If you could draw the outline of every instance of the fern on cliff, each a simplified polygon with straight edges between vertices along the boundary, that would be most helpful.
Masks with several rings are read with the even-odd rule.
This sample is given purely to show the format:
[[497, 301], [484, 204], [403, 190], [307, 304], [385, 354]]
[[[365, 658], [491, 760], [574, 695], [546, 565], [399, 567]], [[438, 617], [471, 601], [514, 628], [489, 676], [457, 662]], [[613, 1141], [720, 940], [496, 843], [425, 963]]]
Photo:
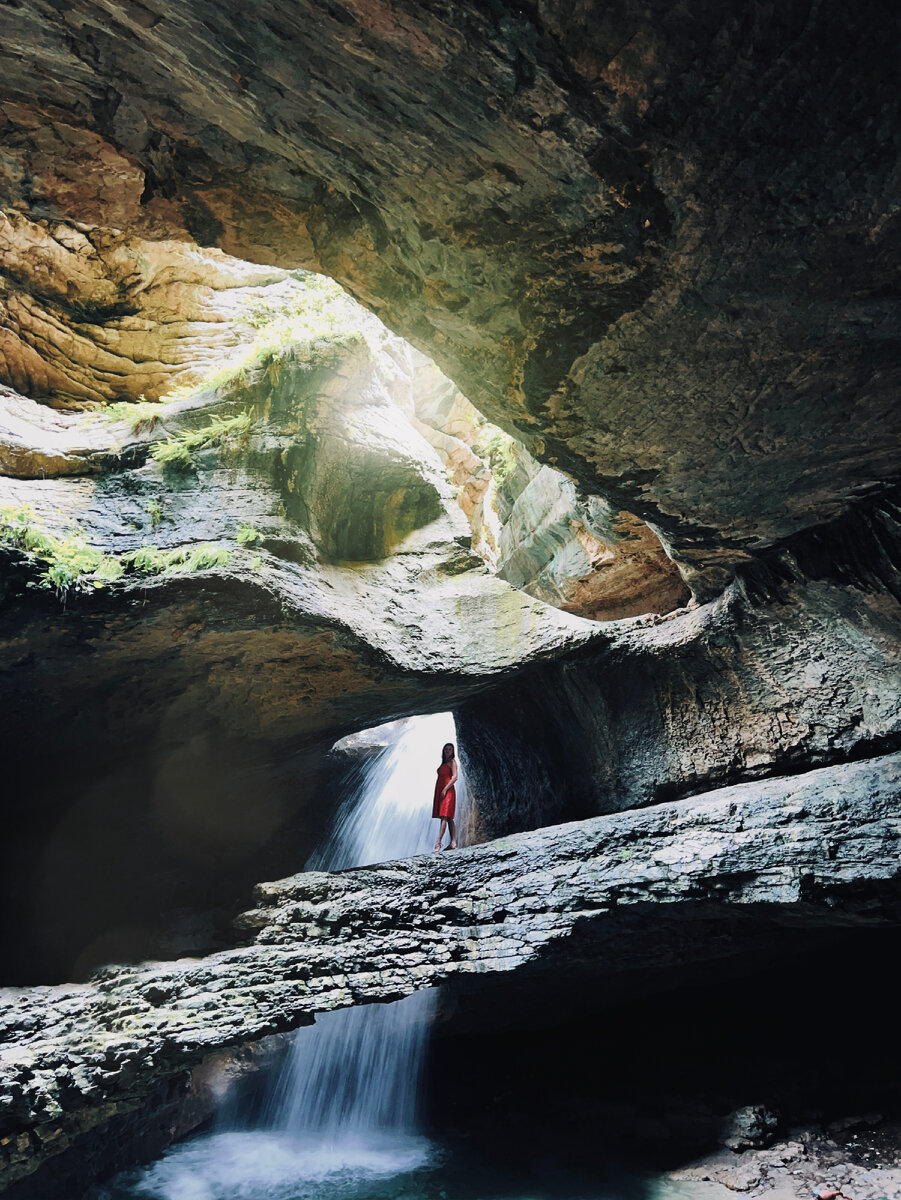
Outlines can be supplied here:
[[42, 567], [36, 583], [40, 587], [55, 589], [60, 596], [65, 596], [69, 591], [103, 587], [132, 572], [148, 575], [180, 574], [227, 566], [232, 553], [229, 549], [209, 543], [177, 547], [168, 551], [147, 545], [119, 556], [108, 555], [90, 545], [81, 529], [75, 529], [62, 539], [44, 530], [30, 505], [0, 507], [0, 541], [24, 552], [33, 563]]
[[200, 450], [222, 445], [229, 440], [246, 438], [250, 432], [252, 421], [248, 410], [231, 417], [217, 416], [212, 419], [208, 425], [195, 430], [187, 430], [175, 436], [156, 443], [151, 450], [151, 456], [165, 468], [184, 471], [192, 467], [194, 454]]
[[61, 596], [77, 586], [101, 587], [121, 577], [125, 570], [117, 557], [107, 555], [91, 546], [80, 529], [75, 529], [62, 539], [42, 529], [33, 510], [27, 504], [17, 508], [10, 506], [0, 507], [0, 540], [21, 550], [35, 563], [44, 566], [38, 578], [38, 586], [55, 589]]

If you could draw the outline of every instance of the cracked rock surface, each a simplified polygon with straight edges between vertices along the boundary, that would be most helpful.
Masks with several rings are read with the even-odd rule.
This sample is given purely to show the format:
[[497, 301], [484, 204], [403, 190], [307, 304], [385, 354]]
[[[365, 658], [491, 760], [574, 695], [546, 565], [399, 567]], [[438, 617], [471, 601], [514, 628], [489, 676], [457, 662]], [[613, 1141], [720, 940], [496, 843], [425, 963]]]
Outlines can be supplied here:
[[542, 461], [567, 469], [590, 491], [660, 528], [704, 595], [717, 591], [746, 556], [842, 512], [853, 499], [897, 475], [895, 304], [897, 146], [887, 132], [899, 123], [893, 45], [899, 17], [877, 1], [807, 3], [691, 4], [543, 0], [533, 5], [353, 0], [268, 6], [253, 23], [235, 2], [148, 0], [123, 5], [87, 0], [63, 11], [47, 0], [7, 6], [0, 64], [3, 155], [0, 161], [0, 205], [41, 221], [67, 219], [152, 237], [192, 239], [250, 260], [324, 270], [437, 361], [481, 410], [528, 443]]
[[[213, 1051], [305, 1023], [315, 1013], [354, 1003], [397, 998], [423, 986], [500, 971], [592, 973], [592, 977], [627, 986], [630, 973], [726, 956], [766, 945], [781, 926], [838, 927], [900, 921], [899, 856], [901, 845], [901, 754], [787, 778], [738, 786], [654, 808], [524, 834], [470, 849], [332, 874], [312, 872], [256, 888], [257, 906], [237, 922], [248, 943], [198, 960], [107, 969], [85, 986], [24, 989], [4, 993], [0, 1057], [3, 1184], [24, 1178], [89, 1130], [96, 1131], [167, 1078], [183, 1075]], [[672, 914], [683, 935], [673, 937]]]

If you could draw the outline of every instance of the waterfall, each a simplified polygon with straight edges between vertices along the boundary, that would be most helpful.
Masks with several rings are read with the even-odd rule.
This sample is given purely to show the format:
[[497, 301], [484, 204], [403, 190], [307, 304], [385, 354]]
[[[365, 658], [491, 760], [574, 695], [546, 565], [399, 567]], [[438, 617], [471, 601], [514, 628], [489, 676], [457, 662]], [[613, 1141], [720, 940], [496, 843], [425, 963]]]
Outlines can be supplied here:
[[[296, 1190], [302, 1181], [379, 1176], [413, 1170], [430, 1160], [432, 1149], [419, 1130], [418, 1097], [435, 998], [433, 990], [423, 990], [392, 1004], [370, 1004], [324, 1013], [294, 1035], [292, 1048], [266, 1099], [259, 1124], [255, 1130], [217, 1129], [217, 1133], [176, 1148], [142, 1175], [133, 1194], [167, 1200], [292, 1200], [307, 1193]], [[432, 795], [443, 743], [456, 741], [452, 715], [447, 713], [403, 721], [390, 744], [354, 772], [357, 783], [339, 806], [329, 835], [307, 863], [307, 869], [333, 870], [430, 852], [438, 829], [431, 818]]]
[[[314, 1026], [297, 1032], [292, 1053], [267, 1102], [265, 1121], [270, 1127], [314, 1139], [334, 1156], [343, 1148], [355, 1161], [390, 1140], [396, 1147], [403, 1138], [416, 1137], [418, 1092], [435, 995], [428, 989], [391, 1004], [373, 1004], [338, 1010], [318, 1017]], [[340, 805], [330, 832], [308, 861], [307, 869], [340, 870], [429, 852], [436, 832], [431, 816], [431, 794], [443, 744], [456, 739], [452, 715], [445, 713], [406, 720], [397, 738], [356, 773], [360, 783]]]
[[[431, 819], [431, 801], [442, 748], [446, 742], [455, 743], [455, 726], [450, 712], [404, 720], [395, 739], [379, 754], [355, 772], [355, 785], [339, 807], [331, 831], [306, 864], [307, 870], [338, 870], [412, 856], [430, 851], [437, 835], [437, 826]], [[465, 798], [462, 776], [456, 784], [458, 825]]]

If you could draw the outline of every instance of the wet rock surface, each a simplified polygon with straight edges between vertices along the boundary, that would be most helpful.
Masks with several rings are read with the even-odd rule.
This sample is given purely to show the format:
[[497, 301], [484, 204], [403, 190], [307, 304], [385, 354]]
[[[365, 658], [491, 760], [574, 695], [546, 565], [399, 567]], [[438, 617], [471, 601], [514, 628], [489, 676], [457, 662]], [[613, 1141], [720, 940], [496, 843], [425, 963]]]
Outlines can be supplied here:
[[[122, 572], [57, 598], [23, 539], [3, 542], [0, 684], [9, 757], [3, 899], [27, 910], [2, 961], [26, 982], [39, 929], [85, 941], [66, 963], [216, 948], [207, 958], [109, 969], [86, 983], [8, 992], [0, 1016], [0, 1180], [41, 1189], [44, 1169], [129, 1146], [144, 1127], [156, 1148], [208, 1111], [193, 1090], [209, 1055], [297, 1025], [330, 1008], [394, 997], [440, 982], [463, 1013], [488, 976], [517, 979], [514, 1014], [526, 1021], [553, 992], [633, 997], [712, 963], [756, 964], [793, 939], [899, 925], [899, 584], [896, 139], [900, 103], [891, 48], [898, 18], [875, 0], [736, 4], [547, 0], [532, 5], [352, 0], [263, 5], [252, 22], [238, 4], [24, 0], [4, 6], [0, 53], [0, 409], [0, 505], [33, 513], [43, 537], [86, 541]], [[542, 463], [509, 499], [505, 574], [519, 586], [592, 617], [679, 611], [594, 626], [523, 595], [484, 571], [439, 460], [386, 394], [410, 369], [396, 348], [310, 346], [255, 362], [237, 387], [174, 405], [148, 424], [84, 424], [49, 408], [157, 394], [243, 337], [232, 301], [248, 286], [277, 290], [297, 265], [329, 273], [439, 364], [472, 401]], [[332, 740], [378, 722], [453, 706], [482, 836], [537, 829], [448, 856], [263, 885], [235, 946], [221, 932], [261, 862], [304, 858], [330, 800], [323, 758]], [[742, 1096], [725, 1134], [734, 1145], [687, 1182], [755, 1193], [811, 1184], [815, 1152], [773, 1133], [766, 1102]], [[187, 906], [184, 927], [111, 938], [81, 920], [93, 897], [125, 895], [136, 845], [150, 847], [160, 895]], [[816, 1148], [857, 1200], [890, 1193], [890, 1151], [865, 1180], [848, 1141]], [[436, 438], [477, 522], [485, 478], [459, 445]], [[198, 571], [136, 568], [136, 554], [189, 556], [203, 549]], [[153, 457], [193, 433], [181, 473]], [[569, 472], [567, 504], [556, 510], [550, 467]], [[41, 978], [64, 977], [58, 945], [41, 964]], [[213, 418], [233, 432], [203, 434]]]
[[437, 360], [483, 412], [527, 441], [543, 461], [568, 469], [592, 492], [660, 527], [704, 594], [712, 594], [750, 553], [831, 517], [897, 471], [896, 368], [891, 337], [897, 228], [892, 209], [897, 150], [887, 135], [898, 116], [891, 45], [895, 19], [875, 0], [859, 5], [791, 3], [776, 15], [769, 4], [673, 8], [663, 3], [498, 5], [304, 3], [249, 24], [234, 5], [148, 3], [114, 10], [91, 0], [64, 14], [45, 0], [8, 7], [2, 56], [3, 116], [2, 204], [37, 219], [82, 221], [146, 236], [193, 239], [252, 260], [325, 270]]
[[85, 986], [29, 989], [4, 993], [2, 1047], [3, 1183], [25, 1178], [87, 1131], [99, 1131], [122, 1105], [134, 1104], [169, 1077], [181, 1076], [211, 1052], [301, 1024], [314, 1013], [368, 1000], [391, 999], [442, 981], [520, 969], [527, 976], [595, 978], [611, 991], [644, 984], [643, 970], [678, 972], [688, 964], [766, 950], [781, 927], [837, 928], [899, 923], [901, 755], [746, 785], [651, 809], [530, 833], [461, 851], [333, 874], [309, 873], [257, 888], [257, 907], [238, 922], [249, 943], [199, 960], [106, 970]]
[[[14, 791], [31, 799], [8, 811], [1, 890], [23, 919], [3, 932], [5, 982], [75, 978], [110, 956], [161, 956], [214, 946], [253, 882], [306, 861], [335, 799], [326, 753], [335, 739], [387, 717], [450, 707], [454, 699], [535, 655], [556, 655], [604, 633], [600, 628], [553, 610], [497, 581], [468, 548], [468, 530], [437, 459], [393, 400], [409, 377], [398, 344], [378, 350], [355, 338], [291, 348], [254, 365], [228, 386], [141, 412], [140, 420], [58, 412], [25, 397], [1, 398], [10, 419], [4, 449], [11, 472], [0, 480], [4, 530], [26, 526], [38, 537], [81, 541], [119, 569], [119, 578], [76, 578], [62, 597], [44, 576], [49, 567], [7, 540], [0, 549], [6, 565], [0, 637], [1, 687]], [[153, 451], [215, 426], [236, 431], [210, 439], [175, 467], [153, 458]]]
[[857, 1200], [896, 1200], [901, 1194], [901, 1128], [896, 1121], [885, 1120], [879, 1112], [848, 1117], [846, 1131], [834, 1127], [845, 1123], [840, 1121], [825, 1129], [799, 1128], [765, 1148], [739, 1154], [725, 1150], [713, 1153], [671, 1173], [670, 1179], [686, 1186], [687, 1195], [699, 1195], [690, 1185], [703, 1182], [710, 1186], [702, 1193], [711, 1200], [723, 1200], [737, 1193], [752, 1197], [767, 1197], [773, 1200], [806, 1200], [821, 1191], [839, 1190]]

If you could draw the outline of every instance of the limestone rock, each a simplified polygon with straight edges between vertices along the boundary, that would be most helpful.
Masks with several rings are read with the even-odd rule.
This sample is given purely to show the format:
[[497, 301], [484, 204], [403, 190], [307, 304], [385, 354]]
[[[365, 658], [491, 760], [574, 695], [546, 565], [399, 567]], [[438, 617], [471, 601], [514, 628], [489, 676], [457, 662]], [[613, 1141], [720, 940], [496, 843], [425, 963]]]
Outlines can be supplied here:
[[687, 604], [692, 596], [675, 563], [669, 558], [654, 531], [631, 513], [617, 513], [602, 499], [579, 500], [573, 483], [551, 467], [542, 467], [526, 455], [502, 490], [504, 518], [498, 545], [498, 575], [537, 598], [595, 620], [615, 620], [647, 613], [666, 614]]
[[702, 596], [718, 591], [748, 555], [839, 514], [898, 470], [897, 367], [892, 348], [896, 252], [893, 213], [897, 147], [884, 133], [898, 122], [892, 46], [898, 17], [875, 0], [858, 4], [789, 2], [774, 20], [771, 5], [582, 4], [551, 0], [519, 9], [464, 2], [453, 7], [402, 0], [375, 9], [347, 0], [325, 8], [308, 0], [268, 21], [247, 23], [233, 4], [155, 0], [116, 9], [88, 0], [73, 12], [40, 0], [7, 8], [0, 62], [3, 133], [0, 204], [38, 221], [68, 219], [148, 237], [188, 238], [255, 261], [325, 270], [432, 357], [486, 415], [524, 440], [543, 462], [565, 469], [587, 491], [659, 528]]
[[[21, 397], [3, 400], [12, 421], [0, 452], [13, 474], [0, 478], [0, 555], [3, 559], [0, 694], [10, 746], [8, 793], [31, 798], [6, 810], [7, 835], [0, 850], [0, 895], [21, 914], [1, 932], [4, 981], [56, 982], [114, 958], [164, 957], [217, 946], [249, 886], [261, 878], [294, 869], [310, 855], [334, 807], [335, 766], [327, 751], [337, 738], [393, 717], [450, 708], [458, 698], [534, 657], [552, 656], [604, 635], [603, 629], [547, 607], [496, 579], [468, 549], [468, 531], [437, 457], [393, 402], [403, 357], [354, 339], [296, 347], [251, 366], [220, 389], [159, 406], [135, 423], [91, 413], [63, 414]], [[153, 458], [153, 450], [199, 442], [179, 469]], [[12, 543], [18, 538], [49, 539], [50, 555], [37, 560]], [[71, 557], [103, 565], [103, 572], [68, 578]], [[46, 572], [52, 568], [68, 594], [57, 597]], [[144, 866], [138, 875], [131, 867], [136, 845]]]
[[[122, 1105], [141, 1104], [167, 1078], [176, 1078], [212, 1052], [304, 1023], [312, 1013], [370, 1000], [388, 1000], [448, 979], [474, 986], [493, 972], [521, 970], [523, 977], [601, 986], [607, 995], [627, 994], [646, 966], [666, 970], [671, 980], [691, 963], [767, 948], [781, 928], [824, 928], [901, 921], [897, 858], [901, 849], [901, 756], [897, 755], [733, 788], [658, 807], [524, 834], [450, 855], [428, 856], [333, 874], [311, 872], [257, 888], [257, 907], [239, 922], [248, 943], [202, 959], [106, 970], [85, 986], [6, 991], [0, 1028], [1, 1183], [27, 1178], [77, 1136], [99, 1137]], [[678, 911], [675, 927], [662, 916]]]
[[301, 289], [285, 270], [238, 261], [214, 249], [203, 250], [185, 241], [149, 241], [118, 231], [54, 221], [33, 222], [15, 211], [0, 214], [0, 382], [57, 407], [143, 398], [153, 401], [176, 386], [193, 384], [252, 340], [254, 305], [288, 306]]

